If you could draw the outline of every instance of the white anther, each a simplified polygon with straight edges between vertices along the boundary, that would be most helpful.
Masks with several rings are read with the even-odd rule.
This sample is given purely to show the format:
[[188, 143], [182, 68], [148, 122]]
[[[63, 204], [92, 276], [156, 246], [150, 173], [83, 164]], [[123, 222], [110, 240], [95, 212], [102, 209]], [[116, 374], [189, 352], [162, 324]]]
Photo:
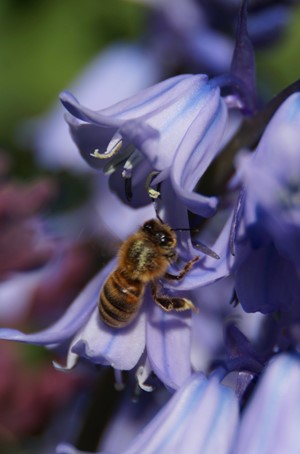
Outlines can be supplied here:
[[131, 178], [133, 168], [139, 164], [143, 159], [143, 157], [140, 152], [141, 151], [135, 150], [129, 157], [125, 163], [123, 168], [122, 175], [123, 178]]

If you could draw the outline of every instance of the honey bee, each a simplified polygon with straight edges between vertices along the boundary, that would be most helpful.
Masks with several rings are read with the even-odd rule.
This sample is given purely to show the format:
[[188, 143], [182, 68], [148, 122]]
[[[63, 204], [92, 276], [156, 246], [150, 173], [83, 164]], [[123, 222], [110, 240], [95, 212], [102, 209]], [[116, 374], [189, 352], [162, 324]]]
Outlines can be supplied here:
[[109, 276], [104, 284], [100, 293], [98, 306], [101, 319], [107, 325], [114, 328], [122, 328], [128, 325], [136, 316], [141, 305], [146, 285], [150, 283], [153, 300], [164, 310], [168, 312], [173, 310], [177, 311], [192, 310], [197, 311], [191, 300], [184, 298], [159, 295], [157, 280], [163, 277], [175, 280], [183, 278], [199, 258], [198, 256], [187, 262], [178, 275], [172, 275], [167, 272], [168, 266], [177, 259], [176, 247], [177, 241], [175, 233], [170, 226], [159, 220], [153, 219], [144, 223], [139, 230], [128, 238], [120, 247], [117, 267]]

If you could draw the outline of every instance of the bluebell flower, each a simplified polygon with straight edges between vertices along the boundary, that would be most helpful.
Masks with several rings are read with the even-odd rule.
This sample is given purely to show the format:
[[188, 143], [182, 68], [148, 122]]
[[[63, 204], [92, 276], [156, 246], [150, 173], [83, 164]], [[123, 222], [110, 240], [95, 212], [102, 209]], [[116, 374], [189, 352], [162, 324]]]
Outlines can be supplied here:
[[[147, 379], [153, 371], [164, 384], [172, 389], [178, 389], [192, 373], [191, 350], [193, 332], [192, 326], [198, 316], [187, 313], [166, 313], [153, 302], [150, 292], [146, 292], [141, 310], [136, 319], [126, 328], [120, 331], [108, 327], [101, 321], [98, 311], [97, 305], [100, 292], [105, 281], [116, 265], [115, 258], [102, 270], [94, 278], [76, 299], [63, 316], [54, 325], [43, 331], [33, 334], [25, 334], [15, 330], [4, 328], [0, 330], [0, 338], [51, 347], [69, 344], [69, 351], [65, 368], [70, 369], [76, 365], [78, 359], [85, 358], [96, 364], [109, 365], [118, 370], [135, 370], [140, 387], [147, 387]], [[187, 291], [213, 281], [223, 276], [229, 269], [224, 265], [226, 258], [218, 260], [208, 256], [206, 261], [202, 259], [201, 265], [194, 271], [187, 284], [183, 285], [183, 289], [179, 286], [174, 285], [164, 286], [164, 291], [168, 291], [174, 294], [178, 294], [183, 290]], [[166, 204], [165, 214], [175, 222], [184, 221], [177, 215], [182, 214], [187, 218], [187, 213], [178, 203], [176, 209], [172, 209], [170, 205]], [[228, 238], [230, 227], [228, 222], [226, 234], [217, 239], [216, 244], [218, 253], [222, 253], [221, 246], [228, 250]], [[125, 205], [122, 208], [124, 216], [123, 230], [126, 231], [126, 220], [133, 210]], [[185, 236], [179, 240], [180, 252], [184, 251], [185, 244], [191, 243], [190, 236]], [[110, 227], [113, 232], [115, 226], [121, 232], [118, 215]], [[107, 208], [112, 212], [119, 205], [115, 204]], [[134, 218], [137, 222], [139, 210], [135, 210]], [[195, 291], [192, 298], [197, 305], [197, 296]], [[212, 262], [221, 262], [220, 270]], [[140, 212], [142, 224], [145, 212]], [[206, 263], [211, 264], [206, 268]]]
[[239, 179], [243, 183], [241, 208], [239, 214], [239, 228], [236, 243], [237, 268], [236, 275], [236, 292], [244, 310], [251, 312], [259, 311], [265, 313], [279, 311], [286, 314], [292, 320], [298, 319], [300, 315], [299, 297], [300, 287], [299, 268], [300, 246], [300, 219], [299, 215], [300, 201], [300, 165], [299, 142], [300, 112], [300, 93], [295, 93], [282, 104], [268, 125], [255, 152], [239, 159], [238, 170]]
[[[202, 75], [194, 76], [186, 75], [169, 79], [115, 106], [96, 113], [79, 105], [69, 93], [62, 94], [63, 102], [73, 115], [68, 115], [71, 131], [86, 159], [94, 165], [101, 166], [107, 161], [106, 171], [116, 173], [117, 193], [124, 192], [123, 186], [119, 182], [119, 163], [123, 166], [124, 177], [132, 179], [132, 193], [138, 205], [143, 205], [142, 200], [149, 206], [149, 195], [144, 187], [148, 174], [157, 171], [163, 182], [161, 202], [158, 208], [164, 220], [174, 228], [188, 227], [187, 208], [206, 216], [211, 215], [216, 209], [217, 201], [215, 197], [205, 197], [193, 192], [195, 184], [218, 152], [226, 124], [227, 108], [221, 96], [219, 87]], [[100, 319], [97, 306], [99, 294], [106, 279], [117, 264], [114, 259], [96, 276], [58, 322], [48, 329], [36, 334], [25, 334], [9, 329], [1, 329], [0, 338], [48, 346], [70, 343], [66, 369], [72, 368], [81, 357], [85, 358], [97, 364], [110, 365], [117, 370], [136, 370], [139, 383], [144, 387], [152, 370], [165, 385], [172, 389], [178, 389], [192, 373], [191, 358], [192, 314], [167, 314], [154, 304], [151, 295], [146, 291], [142, 308], [136, 320], [120, 332], [106, 326]], [[229, 273], [228, 239], [230, 228], [230, 219], [212, 246], [221, 259], [211, 256], [202, 259], [182, 283], [164, 285], [164, 289], [172, 294], [190, 290], [218, 279]], [[181, 262], [189, 260], [197, 255], [188, 232], [182, 232], [178, 237], [178, 252]], [[124, 234], [127, 222], [121, 223], [117, 203], [111, 203], [102, 212], [102, 219], [106, 218], [105, 211], [110, 212], [112, 233], [117, 228]], [[123, 207], [123, 219], [132, 218], [132, 203]], [[140, 225], [146, 220], [144, 211], [135, 210], [137, 221], [140, 217]], [[107, 159], [102, 159], [107, 148]]]
[[178, 199], [189, 209], [203, 216], [212, 215], [216, 208], [217, 202], [216, 198], [205, 197], [191, 192], [197, 182], [217, 153], [225, 130], [227, 115], [226, 105], [220, 95], [220, 88], [204, 75], [181, 75], [166, 80], [147, 89], [134, 96], [111, 107], [96, 112], [82, 106], [68, 91], [61, 94], [61, 101], [69, 112], [66, 116], [72, 136], [85, 160], [93, 167], [103, 169], [106, 174], [110, 175], [110, 186], [126, 204], [129, 198], [131, 206], [141, 206], [149, 203], [149, 194], [145, 187], [147, 180], [154, 172], [159, 174], [154, 183], [160, 183], [170, 177]]
[[[233, 442], [238, 422], [238, 403], [231, 389], [221, 386], [216, 378], [206, 379], [202, 374], [195, 374], [174, 394], [170, 400], [137, 436], [125, 450], [119, 451], [123, 454], [136, 454], [140, 453], [151, 454], [162, 454], [173, 453], [184, 454], [188, 452], [192, 454], [205, 453], [216, 453], [225, 454], [229, 453]], [[81, 452], [66, 444], [61, 444], [57, 449], [57, 454], [76, 454]]]

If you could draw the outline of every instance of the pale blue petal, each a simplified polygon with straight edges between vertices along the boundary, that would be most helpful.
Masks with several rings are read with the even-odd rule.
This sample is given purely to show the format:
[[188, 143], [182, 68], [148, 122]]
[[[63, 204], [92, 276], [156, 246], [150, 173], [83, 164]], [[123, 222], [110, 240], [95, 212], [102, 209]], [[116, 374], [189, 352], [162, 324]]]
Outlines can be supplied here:
[[[278, 175], [284, 175], [289, 176], [289, 172], [294, 173], [296, 169], [293, 166], [293, 162], [299, 162], [300, 158], [298, 150], [299, 138], [300, 112], [300, 93], [294, 93], [284, 101], [275, 113], [265, 130], [255, 153], [255, 158], [256, 165], [267, 165], [272, 173], [275, 169]], [[284, 155], [287, 160], [281, 160]]]
[[137, 94], [108, 108], [100, 111], [105, 115], [121, 118], [125, 120], [143, 117], [144, 121], [151, 116], [159, 113], [166, 108], [170, 107], [171, 105], [181, 107], [186, 102], [182, 99], [187, 96], [193, 104], [193, 99], [207, 83], [207, 76], [202, 74], [197, 75], [189, 74], [183, 74], [165, 80], [141, 91]]
[[229, 454], [236, 428], [238, 417], [238, 406], [237, 401], [232, 391], [222, 386], [215, 380], [206, 380], [202, 375], [196, 374], [187, 381], [148, 425], [123, 454], [169, 454], [173, 453], [184, 454], [216, 454]]
[[148, 357], [152, 368], [155, 373], [165, 385], [173, 389], [178, 389], [191, 374], [191, 363], [190, 359], [191, 341], [191, 313], [166, 313], [152, 301], [152, 307], [149, 308], [146, 329], [146, 340]]
[[[211, 249], [219, 255], [220, 259], [218, 260], [208, 256], [202, 256], [200, 260], [194, 264], [192, 268], [184, 277], [184, 278], [176, 283], [171, 283], [165, 280], [165, 286], [179, 291], [196, 289], [198, 287], [212, 283], [221, 278], [228, 276], [232, 269], [235, 259], [231, 254], [229, 248], [229, 239], [232, 221], [232, 215], [230, 215], [217, 239], [211, 247]], [[194, 248], [190, 253], [191, 258], [199, 254]]]
[[98, 308], [96, 308], [83, 328], [78, 332], [71, 345], [70, 350], [78, 355], [98, 364], [109, 365], [116, 369], [123, 370], [130, 370], [135, 366], [142, 355], [145, 348], [145, 323], [146, 315], [144, 310], [142, 309], [136, 318], [128, 327], [121, 329], [110, 328], [105, 325], [100, 318]]
[[97, 125], [105, 127], [118, 128], [122, 123], [122, 121], [108, 116], [102, 115], [92, 110], [81, 105], [75, 97], [69, 91], [65, 91], [60, 94], [60, 100], [65, 108], [75, 117], [81, 121], [94, 123]]
[[195, 81], [190, 79], [194, 77], [202, 84], [206, 81], [206, 76], [181, 75], [173, 77], [154, 85], [123, 101], [119, 102], [108, 108], [98, 111], [94, 111], [81, 105], [73, 95], [67, 91], [61, 93], [60, 98], [62, 103], [69, 112], [77, 118], [83, 121], [95, 123], [100, 126], [118, 126], [125, 120], [133, 119], [161, 110], [165, 104], [173, 101], [173, 98], [180, 98], [184, 93]]
[[300, 197], [299, 172], [300, 165], [299, 142], [300, 112], [300, 93], [295, 93], [286, 100], [279, 108], [269, 123], [255, 152], [246, 160], [240, 159], [239, 172], [246, 191], [244, 214], [246, 224], [248, 228], [247, 232], [251, 243], [255, 247], [255, 240], [262, 242], [266, 236], [273, 240], [279, 252], [292, 261], [298, 266], [300, 261], [299, 256], [300, 241], [299, 228], [300, 223], [299, 204]]
[[275, 454], [299, 454], [300, 402], [300, 367], [299, 358], [287, 355], [281, 355], [274, 358], [273, 362], [268, 366], [251, 401], [247, 407], [241, 421], [240, 431], [236, 447], [233, 454], [243, 454], [246, 452], [253, 454], [270, 453]]
[[206, 95], [202, 97], [197, 116], [191, 123], [176, 153], [171, 171], [171, 177], [173, 186], [180, 201], [190, 210], [204, 217], [211, 216], [215, 211], [218, 201], [216, 197], [206, 197], [193, 192], [196, 185], [207, 169], [209, 165], [218, 153], [220, 149], [220, 144], [223, 137], [227, 120], [227, 108], [220, 96], [219, 88], [211, 88]]

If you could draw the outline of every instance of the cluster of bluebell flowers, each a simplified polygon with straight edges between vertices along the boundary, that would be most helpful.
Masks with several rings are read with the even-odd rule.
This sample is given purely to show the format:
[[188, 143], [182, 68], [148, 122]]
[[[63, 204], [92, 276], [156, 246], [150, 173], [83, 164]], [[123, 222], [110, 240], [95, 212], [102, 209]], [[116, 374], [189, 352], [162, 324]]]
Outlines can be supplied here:
[[[144, 391], [153, 391], [163, 383], [171, 396], [153, 418], [140, 428], [127, 445], [120, 446], [118, 453], [130, 454], [147, 453], [267, 453], [298, 452], [300, 358], [298, 354], [300, 335], [300, 276], [299, 272], [300, 242], [299, 226], [300, 218], [300, 105], [299, 84], [283, 95], [262, 129], [256, 130], [258, 116], [263, 119], [266, 109], [256, 112], [253, 51], [246, 29], [246, 2], [242, 2], [239, 30], [230, 73], [213, 78], [200, 74], [185, 74], [171, 77], [109, 107], [95, 111], [83, 105], [68, 90], [60, 95], [71, 136], [85, 161], [99, 172], [99, 178], [105, 178], [107, 197], [113, 196], [111, 205], [100, 211], [104, 221], [109, 211], [115, 212], [110, 229], [125, 240], [128, 233], [127, 219], [135, 213], [135, 223], [141, 225], [150, 218], [156, 218], [177, 230], [178, 261], [170, 266], [170, 273], [177, 274], [184, 264], [196, 256], [201, 256], [181, 281], [161, 280], [163, 294], [190, 298], [200, 312], [165, 312], [154, 303], [152, 295], [146, 290], [138, 317], [127, 327], [120, 329], [110, 328], [100, 318], [98, 308], [99, 294], [107, 278], [116, 267], [117, 259], [112, 259], [93, 279], [54, 325], [38, 333], [30, 334], [7, 328], [0, 329], [0, 338], [51, 347], [68, 345], [66, 364], [53, 363], [58, 370], [71, 370], [82, 359], [101, 366], [111, 366], [116, 372], [116, 380], [121, 380], [120, 371], [133, 371], [138, 387]], [[233, 135], [243, 143], [243, 129], [238, 127], [247, 114], [258, 143], [246, 142], [235, 150], [233, 174], [229, 174], [218, 195], [202, 191], [201, 182], [216, 165], [227, 168], [226, 144]], [[59, 454], [83, 453], [65, 442], [56, 449]], [[100, 444], [99, 453], [112, 452], [110, 447]], [[201, 336], [206, 324], [211, 328], [206, 338]], [[122, 218], [117, 214], [122, 203]], [[211, 314], [207, 302], [212, 299]], [[221, 92], [226, 84], [226, 96]]]

